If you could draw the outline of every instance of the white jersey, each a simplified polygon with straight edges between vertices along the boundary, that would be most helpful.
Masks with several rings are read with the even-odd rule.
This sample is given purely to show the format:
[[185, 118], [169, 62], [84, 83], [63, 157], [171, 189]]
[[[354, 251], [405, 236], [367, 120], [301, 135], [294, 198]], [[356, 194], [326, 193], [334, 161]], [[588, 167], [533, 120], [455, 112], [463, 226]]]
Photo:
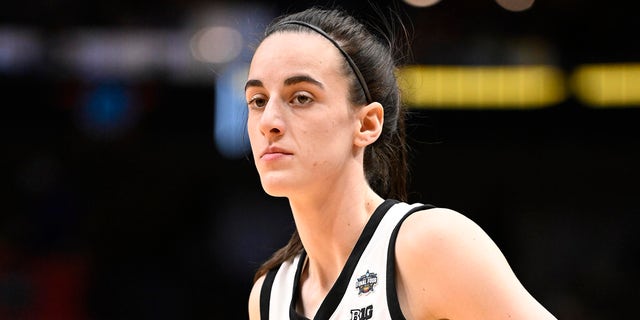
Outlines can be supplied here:
[[[404, 319], [398, 302], [395, 281], [395, 241], [399, 227], [407, 216], [416, 211], [432, 208], [434, 206], [417, 203], [409, 204], [392, 200], [387, 200], [376, 209], [364, 229], [339, 276], [320, 306], [313, 320], [355, 320], [378, 319]], [[300, 276], [306, 256], [305, 251], [268, 272], [262, 287], [260, 300], [261, 320], [281, 320], [285, 319], [298, 320], [307, 319], [296, 312], [296, 307], [298, 300]]]

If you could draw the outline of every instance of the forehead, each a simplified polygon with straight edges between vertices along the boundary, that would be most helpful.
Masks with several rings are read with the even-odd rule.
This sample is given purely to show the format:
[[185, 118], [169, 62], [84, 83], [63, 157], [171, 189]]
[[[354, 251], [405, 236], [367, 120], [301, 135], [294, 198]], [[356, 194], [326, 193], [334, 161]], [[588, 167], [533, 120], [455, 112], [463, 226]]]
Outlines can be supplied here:
[[282, 74], [283, 72], [324, 73], [326, 74], [331, 73], [338, 74], [341, 66], [340, 54], [337, 48], [334, 47], [332, 43], [320, 35], [316, 34], [312, 32], [289, 32], [275, 33], [264, 39], [255, 52], [251, 64], [249, 72], [250, 78], [259, 78], [271, 75]]

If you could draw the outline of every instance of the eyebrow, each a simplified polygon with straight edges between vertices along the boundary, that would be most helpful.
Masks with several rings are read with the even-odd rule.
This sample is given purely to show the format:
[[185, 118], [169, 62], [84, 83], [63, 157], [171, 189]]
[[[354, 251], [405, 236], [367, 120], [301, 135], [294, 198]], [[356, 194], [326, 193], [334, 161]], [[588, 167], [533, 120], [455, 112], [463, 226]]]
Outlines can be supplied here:
[[293, 76], [289, 78], [285, 79], [284, 84], [288, 86], [288, 85], [292, 85], [303, 82], [307, 82], [315, 85], [321, 88], [324, 88], [323, 84], [317, 80], [309, 76], [305, 75], [296, 75], [298, 76]]
[[251, 79], [247, 81], [245, 85], [245, 91], [250, 87], [264, 87], [263, 83], [259, 80], [255, 80]]
[[[324, 89], [323, 84], [319, 81], [309, 76], [305, 75], [297, 75], [288, 78], [284, 80], [284, 85], [287, 86], [293, 85], [298, 83], [307, 82], [317, 86]], [[246, 82], [245, 87], [245, 91], [250, 87], [264, 87], [262, 81], [253, 79], [251, 79]]]

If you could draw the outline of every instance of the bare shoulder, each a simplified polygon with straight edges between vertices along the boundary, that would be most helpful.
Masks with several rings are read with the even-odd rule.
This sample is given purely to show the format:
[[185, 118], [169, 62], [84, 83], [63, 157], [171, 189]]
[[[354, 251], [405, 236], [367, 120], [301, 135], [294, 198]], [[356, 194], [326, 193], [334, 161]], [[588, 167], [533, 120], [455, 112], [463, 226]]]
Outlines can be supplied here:
[[257, 279], [252, 288], [250, 293], [249, 300], [249, 319], [254, 320], [260, 320], [260, 295], [261, 289], [266, 275], [264, 275]]
[[[460, 244], [465, 241], [474, 240], [488, 240], [488, 235], [473, 221], [459, 212], [448, 208], [434, 208], [416, 212], [407, 217], [402, 226], [398, 238], [398, 242], [401, 248], [414, 249], [425, 253], [425, 249], [430, 250], [437, 250], [432, 253], [435, 253], [443, 246], [447, 247], [451, 245]], [[426, 248], [424, 244], [430, 244]]]
[[443, 208], [434, 208], [416, 212], [407, 217], [400, 229], [397, 240], [396, 249], [398, 261], [410, 265], [417, 264], [424, 271], [424, 261], [430, 261], [429, 266], [435, 270], [440, 266], [448, 268], [453, 264], [457, 265], [477, 255], [485, 255], [489, 252], [491, 258], [501, 259], [502, 255], [493, 241], [478, 224], [459, 212], [451, 209]]
[[464, 215], [457, 211], [447, 208], [436, 207], [436, 208], [420, 210], [410, 215], [406, 220], [404, 225], [409, 226], [414, 226], [417, 224], [424, 232], [423, 228], [428, 227], [430, 231], [438, 231], [442, 229], [448, 230], [452, 227], [478, 227], [475, 223]]
[[444, 208], [435, 208], [416, 212], [405, 220], [400, 229], [396, 244], [396, 259], [398, 286], [398, 294], [404, 312], [410, 313], [410, 317], [430, 318], [481, 319], [555, 319], [552, 315], [530, 295], [517, 278], [501, 251], [491, 238], [478, 224], [459, 212]]

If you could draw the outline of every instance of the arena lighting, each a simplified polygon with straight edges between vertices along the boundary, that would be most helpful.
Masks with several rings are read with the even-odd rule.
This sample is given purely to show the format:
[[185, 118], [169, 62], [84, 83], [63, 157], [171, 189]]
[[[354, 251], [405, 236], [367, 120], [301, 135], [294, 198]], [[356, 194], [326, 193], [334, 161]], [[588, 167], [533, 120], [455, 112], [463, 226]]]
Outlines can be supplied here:
[[640, 106], [640, 63], [610, 63], [606, 64], [593, 64], [580, 66], [574, 71], [570, 80], [571, 85], [576, 96], [586, 106], [602, 108], [609, 107]]
[[403, 101], [410, 107], [419, 108], [476, 109], [532, 109], [550, 106], [562, 101], [566, 98], [567, 92], [563, 72], [557, 68], [545, 65], [491, 66], [420, 66], [416, 65], [405, 67], [399, 70], [398, 75], [403, 93]]
[[230, 27], [220, 26], [213, 26], [204, 28], [195, 33], [192, 37], [190, 46], [193, 57], [198, 60], [203, 62], [219, 64], [231, 62], [241, 53], [244, 43], [242, 34], [237, 30]]
[[534, 0], [496, 0], [496, 3], [506, 10], [514, 12], [517, 12], [524, 11], [532, 7]]
[[[195, 31], [178, 29], [74, 29], [45, 40], [37, 30], [8, 27], [0, 27], [0, 76], [31, 72], [47, 71], [42, 61], [46, 57], [47, 65], [63, 72], [51, 73], [53, 77], [67, 77], [71, 75], [88, 80], [112, 79], [125, 82], [162, 76], [172, 83], [212, 84], [230, 62], [212, 67], [210, 61], [223, 61], [234, 55], [238, 61], [248, 60], [249, 55], [247, 41], [259, 31], [235, 28], [225, 29], [209, 29], [205, 27], [192, 29], [213, 32], [203, 37], [194, 37]], [[585, 106], [601, 108], [640, 107], [640, 60], [625, 62], [584, 64], [563, 72], [552, 66], [519, 65], [497, 66], [462, 66], [416, 65], [399, 70], [406, 103], [411, 107], [420, 108], [475, 109], [525, 109], [546, 107], [563, 101], [570, 93]], [[207, 49], [195, 56], [192, 51], [195, 38], [202, 39], [221, 34], [234, 35], [239, 30], [247, 50], [237, 55], [235, 42], [223, 52], [213, 52], [208, 45], [199, 48]], [[251, 17], [251, 21], [263, 21], [259, 18]], [[254, 27], [261, 23], [242, 25]]]
[[417, 7], [426, 7], [431, 6], [436, 4], [441, 1], [439, 0], [405, 0], [404, 2], [412, 6]]
[[236, 62], [225, 67], [218, 75], [215, 85], [216, 96], [215, 101], [214, 128], [214, 138], [217, 149], [224, 157], [231, 159], [237, 159], [247, 155], [250, 149], [246, 127], [247, 107], [244, 92], [244, 86], [247, 76], [249, 67], [248, 63]]
[[[501, 6], [504, 9], [509, 11], [516, 12], [523, 11], [529, 9], [533, 4], [535, 0], [495, 0], [497, 4]], [[442, 0], [404, 0], [405, 3], [412, 6], [421, 8], [426, 7], [432, 6], [440, 2]]]
[[24, 28], [0, 26], [0, 72], [9, 72], [7, 73], [19, 72], [36, 67], [44, 59], [44, 42], [39, 33], [35, 30]]
[[52, 62], [77, 74], [85, 79], [119, 78], [126, 79], [136, 79], [155, 76], [159, 72], [167, 70], [186, 70], [189, 62], [193, 60], [190, 54], [188, 44], [188, 38], [177, 31], [151, 29], [82, 29], [69, 31], [50, 40], [51, 46], [49, 50]]

